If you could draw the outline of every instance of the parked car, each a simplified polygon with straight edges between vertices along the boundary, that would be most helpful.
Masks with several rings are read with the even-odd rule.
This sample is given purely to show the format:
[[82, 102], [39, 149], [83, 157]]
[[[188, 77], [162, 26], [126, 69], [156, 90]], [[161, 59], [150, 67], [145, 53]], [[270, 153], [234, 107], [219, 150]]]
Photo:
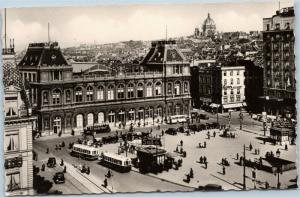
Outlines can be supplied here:
[[54, 168], [56, 165], [56, 158], [54, 157], [49, 157], [47, 164], [47, 167], [52, 168]]
[[65, 183], [65, 179], [64, 174], [63, 172], [55, 172], [57, 173], [53, 176], [53, 180], [55, 184]]
[[222, 186], [217, 184], [208, 184], [204, 186], [199, 186], [197, 190], [202, 191], [220, 191], [222, 190]]
[[177, 128], [177, 131], [181, 133], [184, 133], [186, 130], [184, 126], [181, 126]]
[[201, 114], [200, 113], [199, 118], [202, 119], [208, 120], [209, 118], [207, 114]]
[[165, 132], [166, 134], [173, 135], [177, 135], [177, 130], [174, 128], [168, 128]]

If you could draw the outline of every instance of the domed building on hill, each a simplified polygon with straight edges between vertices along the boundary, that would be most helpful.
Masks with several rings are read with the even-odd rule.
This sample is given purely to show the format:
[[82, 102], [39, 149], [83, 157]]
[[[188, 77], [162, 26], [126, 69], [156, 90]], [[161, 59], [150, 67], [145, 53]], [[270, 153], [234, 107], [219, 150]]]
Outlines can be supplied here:
[[209, 37], [214, 36], [214, 35], [216, 32], [216, 25], [213, 19], [211, 18], [209, 12], [208, 15], [206, 19], [204, 21], [202, 26], [202, 30], [203, 36], [205, 36]]

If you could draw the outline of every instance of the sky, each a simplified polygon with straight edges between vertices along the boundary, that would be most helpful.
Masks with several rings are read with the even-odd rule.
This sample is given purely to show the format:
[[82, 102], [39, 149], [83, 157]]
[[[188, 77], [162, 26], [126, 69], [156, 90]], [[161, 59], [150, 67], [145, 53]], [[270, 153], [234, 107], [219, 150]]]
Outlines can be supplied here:
[[[29, 43], [36, 42], [46, 42], [48, 39], [48, 23], [50, 23], [50, 41], [58, 41], [61, 47], [65, 47], [74, 46], [83, 43], [98, 43], [98, 44], [132, 40], [149, 40], [164, 39], [166, 36], [166, 28], [168, 37], [175, 37], [192, 35], [196, 27], [201, 28], [203, 22], [209, 12], [211, 17], [216, 22], [217, 31], [221, 32], [236, 31], [241, 31], [262, 30], [262, 19], [274, 15], [279, 6], [278, 1], [262, 1], [253, 2], [225, 3], [203, 4], [204, 3], [170, 4], [138, 4], [108, 5], [84, 7], [60, 7], [28, 8], [11, 8], [7, 9], [7, 39], [14, 38], [15, 42], [16, 50], [21, 50], [26, 49]], [[293, 1], [287, 0], [281, 0], [281, 7], [293, 6]], [[4, 37], [4, 28], [2, 28], [2, 40]]]

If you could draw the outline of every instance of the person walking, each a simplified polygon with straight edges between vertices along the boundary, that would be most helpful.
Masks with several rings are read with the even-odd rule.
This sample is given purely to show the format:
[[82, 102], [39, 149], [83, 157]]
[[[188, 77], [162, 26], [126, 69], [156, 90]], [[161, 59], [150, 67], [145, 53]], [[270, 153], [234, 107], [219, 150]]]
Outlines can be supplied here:
[[108, 184], [107, 182], [107, 178], [105, 178], [103, 184], [104, 187], [106, 188]]
[[223, 167], [223, 175], [225, 175], [226, 171], [226, 169], [224, 165]]
[[239, 154], [237, 152], [236, 156], [236, 160], [240, 159], [239, 158]]
[[204, 141], [204, 148], [206, 148], [206, 141]]
[[180, 144], [182, 147], [183, 145], [183, 141], [181, 139]]

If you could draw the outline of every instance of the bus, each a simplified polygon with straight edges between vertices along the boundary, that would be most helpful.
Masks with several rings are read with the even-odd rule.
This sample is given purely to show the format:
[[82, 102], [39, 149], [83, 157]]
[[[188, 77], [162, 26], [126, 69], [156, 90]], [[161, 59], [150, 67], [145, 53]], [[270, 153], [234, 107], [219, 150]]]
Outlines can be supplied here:
[[73, 156], [82, 158], [88, 160], [97, 160], [99, 155], [99, 148], [93, 147], [95, 146], [91, 146], [80, 144], [74, 144], [72, 149], [71, 154]]
[[98, 160], [99, 160], [101, 165], [108, 167], [111, 169], [115, 170], [119, 172], [129, 172], [131, 169], [131, 158], [120, 155], [113, 153], [106, 152], [102, 152], [100, 156], [99, 154]]
[[181, 123], [185, 123], [187, 120], [188, 116], [186, 115], [172, 115], [174, 116], [169, 116], [168, 120], [168, 124]]
[[96, 133], [109, 133], [111, 130], [110, 126], [107, 124], [102, 124], [96, 123], [93, 125], [87, 125], [86, 129], [89, 130], [94, 131]]

